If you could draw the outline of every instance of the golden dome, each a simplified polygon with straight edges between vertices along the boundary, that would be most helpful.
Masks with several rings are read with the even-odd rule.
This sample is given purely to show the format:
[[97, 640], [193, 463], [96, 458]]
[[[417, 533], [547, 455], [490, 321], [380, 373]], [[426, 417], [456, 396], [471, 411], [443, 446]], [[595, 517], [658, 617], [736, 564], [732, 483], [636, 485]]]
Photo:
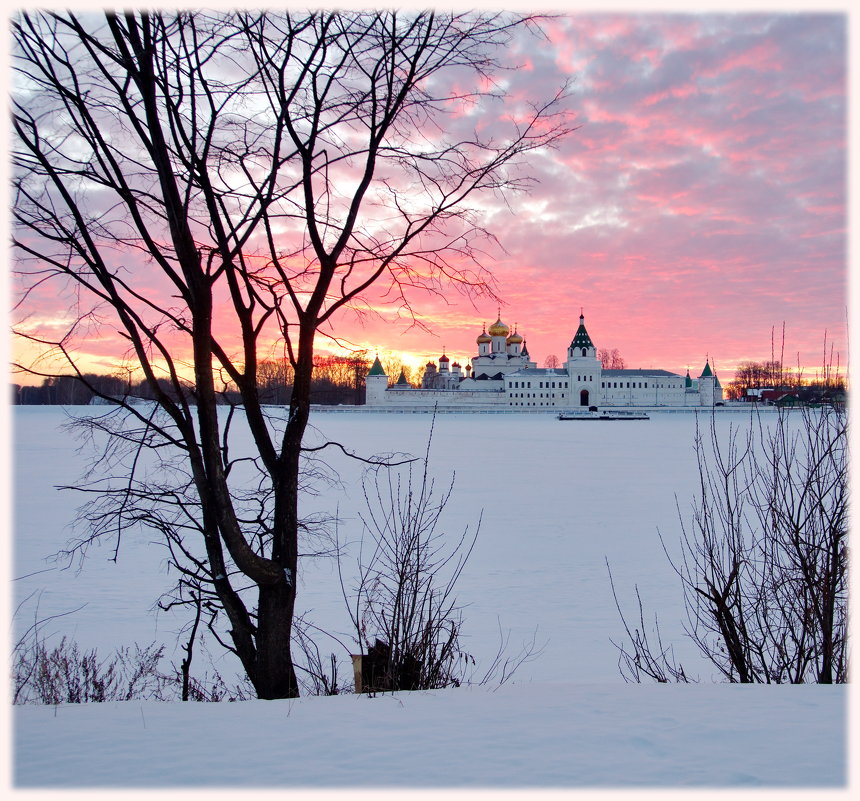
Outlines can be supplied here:
[[516, 331], [506, 339], [506, 344], [520, 344], [523, 342], [523, 338]]
[[480, 335], [476, 339], [477, 344], [482, 344], [489, 343], [492, 341], [490, 336], [487, 334], [485, 328]]
[[489, 327], [488, 332], [491, 336], [502, 336], [507, 337], [510, 332], [509, 326], [502, 322], [499, 317], [495, 323]]

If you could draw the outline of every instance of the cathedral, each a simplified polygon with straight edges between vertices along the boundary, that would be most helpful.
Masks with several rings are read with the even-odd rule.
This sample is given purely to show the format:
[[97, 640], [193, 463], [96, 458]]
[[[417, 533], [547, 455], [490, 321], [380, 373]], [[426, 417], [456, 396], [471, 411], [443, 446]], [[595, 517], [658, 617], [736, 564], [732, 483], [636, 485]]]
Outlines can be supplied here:
[[560, 368], [539, 368], [530, 358], [524, 338], [498, 318], [494, 324], [483, 330], [476, 340], [479, 352], [463, 367], [443, 354], [436, 363], [430, 362], [426, 365], [420, 388], [410, 387], [402, 373], [396, 383], [390, 383], [377, 356], [366, 379], [366, 405], [401, 407], [408, 405], [471, 406], [488, 406], [513, 409], [596, 407], [686, 406], [707, 407], [722, 403], [722, 388], [708, 361], [697, 379], [663, 370], [655, 369], [604, 369], [585, 325], [584, 315], [580, 315], [579, 325], [567, 350], [567, 362]]

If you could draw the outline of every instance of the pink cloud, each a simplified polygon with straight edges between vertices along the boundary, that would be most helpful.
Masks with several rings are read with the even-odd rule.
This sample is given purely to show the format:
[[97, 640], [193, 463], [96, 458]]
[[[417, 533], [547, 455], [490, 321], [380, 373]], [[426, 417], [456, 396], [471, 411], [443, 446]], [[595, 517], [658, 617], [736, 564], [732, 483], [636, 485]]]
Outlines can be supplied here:
[[[506, 250], [492, 249], [484, 262], [493, 270], [503, 301], [502, 318], [518, 325], [539, 364], [550, 353], [563, 356], [584, 307], [588, 328], [598, 346], [618, 347], [632, 366], [700, 369], [706, 352], [723, 364], [768, 356], [771, 327], [786, 322], [790, 342], [805, 363], [816, 363], [824, 330], [828, 330], [842, 353], [847, 353], [846, 318], [846, 22], [840, 15], [606, 15], [578, 14], [546, 23], [547, 40], [513, 42], [509, 62], [523, 68], [504, 75], [509, 87], [506, 102], [477, 109], [455, 108], [441, 123], [465, 137], [475, 128], [503, 137], [502, 123], [522, 120], [526, 104], [551, 93], [564, 79], [572, 77], [570, 108], [583, 125], [556, 149], [533, 156], [526, 171], [540, 181], [527, 196], [481, 199], [490, 228]], [[345, 313], [337, 320], [337, 334], [363, 347], [397, 349], [436, 359], [443, 348], [460, 361], [473, 354], [482, 323], [494, 321], [498, 308], [492, 299], [468, 299], [448, 289], [445, 297], [417, 294], [413, 303], [432, 334], [412, 326], [374, 292], [367, 301], [381, 316]], [[45, 294], [37, 300], [48, 309], [52, 298]]]

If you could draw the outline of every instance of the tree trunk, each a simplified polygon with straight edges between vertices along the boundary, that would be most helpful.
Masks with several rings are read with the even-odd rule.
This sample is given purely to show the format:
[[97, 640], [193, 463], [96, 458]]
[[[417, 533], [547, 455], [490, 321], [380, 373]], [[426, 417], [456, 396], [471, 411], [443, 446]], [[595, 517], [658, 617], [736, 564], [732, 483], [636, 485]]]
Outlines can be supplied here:
[[285, 574], [283, 580], [274, 585], [260, 586], [259, 597], [257, 645], [257, 657], [254, 686], [260, 699], [294, 698], [300, 696], [291, 653], [291, 637], [292, 621], [295, 599], [295, 580], [288, 582]]

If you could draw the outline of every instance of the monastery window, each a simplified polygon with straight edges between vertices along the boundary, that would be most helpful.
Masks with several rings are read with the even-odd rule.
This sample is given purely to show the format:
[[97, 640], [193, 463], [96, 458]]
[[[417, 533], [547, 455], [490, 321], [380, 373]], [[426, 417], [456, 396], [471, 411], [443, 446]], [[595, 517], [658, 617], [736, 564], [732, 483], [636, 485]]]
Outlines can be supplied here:
[[647, 382], [645, 382], [645, 383], [645, 387], [647, 390], [648, 386]]
[[587, 353], [586, 348], [582, 348], [582, 356], [585, 357]]

